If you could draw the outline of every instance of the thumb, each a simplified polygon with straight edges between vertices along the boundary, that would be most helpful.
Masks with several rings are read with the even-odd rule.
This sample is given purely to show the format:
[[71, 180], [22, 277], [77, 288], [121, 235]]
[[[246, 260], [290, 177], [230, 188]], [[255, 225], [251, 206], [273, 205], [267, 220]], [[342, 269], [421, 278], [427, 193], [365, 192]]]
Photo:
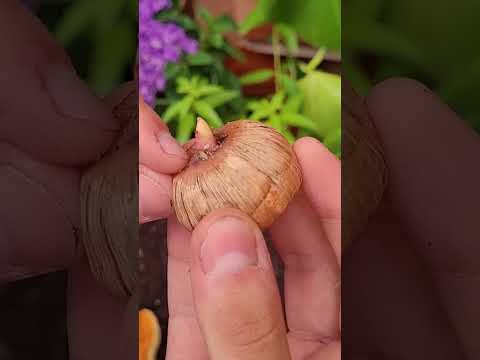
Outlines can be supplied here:
[[192, 260], [191, 279], [198, 320], [206, 342], [211, 360], [241, 359], [286, 360], [290, 359], [282, 308], [280, 299], [268, 251], [261, 232], [254, 222], [237, 210], [223, 209], [214, 212], [202, 220], [193, 232], [192, 241]]

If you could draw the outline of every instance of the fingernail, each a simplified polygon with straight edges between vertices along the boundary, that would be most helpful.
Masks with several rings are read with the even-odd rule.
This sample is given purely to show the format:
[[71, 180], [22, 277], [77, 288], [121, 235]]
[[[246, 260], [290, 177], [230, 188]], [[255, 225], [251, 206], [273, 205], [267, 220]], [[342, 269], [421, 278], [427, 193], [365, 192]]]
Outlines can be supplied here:
[[184, 150], [176, 140], [167, 132], [162, 132], [157, 138], [158, 141], [162, 149], [166, 154], [183, 158], [186, 158], [186, 154]]
[[171, 212], [171, 198], [170, 194], [171, 190], [171, 179], [167, 176], [156, 173], [142, 166], [140, 167], [139, 186], [139, 191], [140, 195], [139, 200], [139, 205], [140, 219], [144, 222], [152, 221], [168, 217]]
[[76, 118], [80, 121], [88, 121], [107, 130], [115, 130], [117, 126], [116, 122], [111, 112], [108, 108], [99, 98], [94, 95], [83, 80], [78, 77], [74, 70], [66, 64], [62, 63], [50, 63], [41, 71], [46, 89], [54, 102], [58, 112], [66, 116]]
[[249, 224], [238, 218], [230, 217], [226, 217], [220, 219], [209, 227], [206, 237], [200, 249], [200, 254], [203, 271], [208, 274], [225, 274], [238, 272], [250, 266], [255, 266], [257, 263], [256, 238], [253, 229]]

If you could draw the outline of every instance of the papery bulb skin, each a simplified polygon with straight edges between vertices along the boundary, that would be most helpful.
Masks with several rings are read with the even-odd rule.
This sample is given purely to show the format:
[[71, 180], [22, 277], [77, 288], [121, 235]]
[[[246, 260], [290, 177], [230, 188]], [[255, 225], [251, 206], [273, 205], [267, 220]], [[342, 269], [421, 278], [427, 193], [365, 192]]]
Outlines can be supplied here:
[[236, 208], [247, 214], [263, 229], [267, 229], [285, 210], [301, 186], [302, 179], [300, 166], [292, 147], [286, 139], [276, 130], [260, 122], [245, 120], [238, 120], [227, 124], [223, 127], [213, 131], [216, 144], [209, 143], [199, 146], [195, 139], [184, 145], [190, 157], [189, 164], [173, 179], [173, 204], [178, 220], [191, 232], [201, 219], [215, 209], [226, 208]]

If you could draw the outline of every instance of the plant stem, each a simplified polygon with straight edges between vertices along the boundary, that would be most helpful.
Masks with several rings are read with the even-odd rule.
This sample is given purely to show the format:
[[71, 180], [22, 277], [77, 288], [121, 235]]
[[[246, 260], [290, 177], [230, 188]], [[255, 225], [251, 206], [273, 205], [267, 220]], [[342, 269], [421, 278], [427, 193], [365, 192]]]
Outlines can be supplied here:
[[276, 92], [280, 91], [281, 86], [280, 85], [281, 66], [280, 45], [279, 35], [278, 31], [274, 25], [272, 32], [272, 44], [273, 48], [274, 64], [274, 70], [275, 90]]

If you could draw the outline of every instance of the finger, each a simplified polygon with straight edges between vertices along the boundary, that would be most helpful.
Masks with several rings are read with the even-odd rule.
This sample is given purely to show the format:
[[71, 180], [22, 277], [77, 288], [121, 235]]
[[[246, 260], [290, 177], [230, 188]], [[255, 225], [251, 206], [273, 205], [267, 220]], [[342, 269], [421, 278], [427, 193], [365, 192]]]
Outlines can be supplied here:
[[317, 140], [312, 138], [302, 138], [295, 143], [294, 148], [301, 166], [303, 177], [303, 188], [306, 194], [317, 213], [321, 222], [327, 238], [333, 248], [339, 264], [341, 263], [341, 168], [340, 161]]
[[169, 321], [167, 343], [167, 360], [185, 360], [190, 359], [207, 360], [209, 359], [206, 346], [197, 321], [194, 306], [190, 277], [190, 240], [191, 234], [182, 226], [181, 226], [173, 215], [168, 221], [168, 232], [167, 236], [168, 246], [168, 297]]
[[447, 315], [440, 303], [435, 287], [427, 270], [415, 251], [408, 242], [411, 236], [400, 215], [392, 206], [387, 192], [379, 209], [373, 215], [366, 228], [354, 242], [344, 257], [342, 272], [342, 329], [343, 357], [350, 359], [395, 359], [404, 360], [443, 359], [464, 359], [458, 336], [453, 328]]
[[201, 221], [192, 234], [192, 271], [191, 276], [196, 310], [201, 329], [206, 341], [211, 360], [230, 359], [254, 359], [275, 360], [290, 359], [281, 303], [268, 251], [261, 232], [251, 220], [237, 210], [225, 209], [214, 212]]
[[60, 164], [85, 164], [97, 159], [111, 144], [118, 130], [117, 125], [107, 106], [91, 93], [87, 87], [74, 71], [64, 50], [56, 43], [43, 26], [18, 0], [4, 0], [0, 6], [0, 30], [2, 46], [5, 50], [0, 59], [0, 83], [10, 85], [0, 88], [0, 102], [2, 106], [0, 126], [0, 141], [11, 143], [45, 161]]
[[288, 331], [288, 337], [293, 358], [299, 359], [307, 358], [309, 354], [339, 338], [340, 288], [340, 269], [331, 245], [322, 226], [322, 222], [316, 214], [302, 190], [294, 199], [285, 212], [278, 220], [271, 229], [272, 241], [285, 266], [284, 280], [285, 302], [285, 309]]
[[141, 164], [159, 173], [170, 174], [180, 171], [185, 165], [187, 161], [187, 155], [183, 149], [170, 134], [165, 124], [163, 124], [158, 116], [144, 101], [140, 99], [139, 104], [139, 141], [140, 146], [139, 153], [139, 159]]
[[52, 166], [35, 160], [11, 145], [0, 143], [0, 212], [0, 283], [15, 280], [65, 268], [72, 261], [75, 250], [79, 226], [79, 174], [73, 170]]
[[427, 262], [454, 325], [462, 340], [468, 356], [476, 359], [480, 353], [480, 346], [477, 335], [480, 331], [480, 316], [477, 299], [480, 295], [480, 257], [480, 243], [478, 239], [478, 213], [480, 198], [478, 187], [480, 180], [480, 167], [476, 166], [480, 149], [480, 138], [453, 112], [425, 87], [414, 81], [402, 79], [395, 79], [383, 83], [376, 87], [366, 101], [383, 143], [387, 164], [390, 170], [391, 189], [408, 225], [414, 232], [413, 242], [417, 250]]
[[139, 222], [143, 223], [168, 217], [171, 211], [171, 203], [172, 181], [171, 176], [158, 173], [140, 164], [139, 169]]
[[138, 357], [138, 294], [126, 299], [116, 298], [108, 294], [104, 288], [100, 286], [91, 274], [87, 259], [79, 257], [69, 270], [67, 293], [67, 324], [69, 355], [69, 359], [73, 360], [90, 359], [132, 359]]

